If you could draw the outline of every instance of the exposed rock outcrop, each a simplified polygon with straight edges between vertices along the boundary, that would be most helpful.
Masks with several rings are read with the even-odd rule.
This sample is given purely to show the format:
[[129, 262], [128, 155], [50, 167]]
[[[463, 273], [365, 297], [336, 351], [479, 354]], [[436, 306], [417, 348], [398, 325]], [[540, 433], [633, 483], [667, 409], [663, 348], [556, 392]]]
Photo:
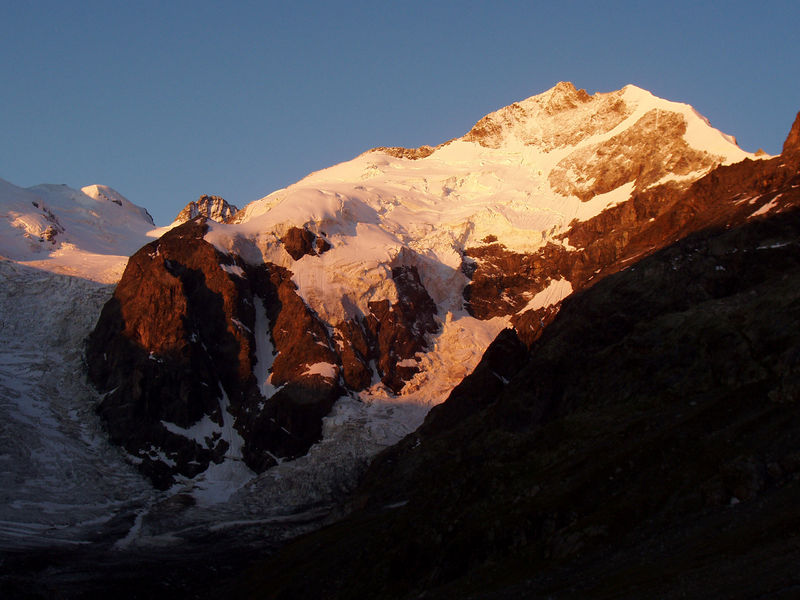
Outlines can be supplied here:
[[266, 390], [264, 408], [260, 410], [250, 410], [242, 422], [243, 434], [248, 443], [247, 451], [250, 462], [263, 461], [263, 467], [270, 466], [267, 457], [272, 455], [291, 458], [304, 453], [321, 435], [321, 419], [327, 414], [342, 391], [339, 378], [341, 361], [333, 347], [326, 327], [297, 294], [291, 271], [274, 265], [266, 264], [248, 270], [255, 294], [262, 299], [269, 322], [269, 332], [275, 352], [266, 388], [262, 383], [262, 393]]
[[[276, 459], [298, 457], [322, 436], [322, 421], [343, 391], [365, 389], [373, 380], [373, 363], [383, 383], [397, 393], [417, 371], [415, 355], [427, 349], [427, 334], [437, 331], [436, 308], [413, 266], [396, 266], [391, 272], [398, 300], [375, 302], [366, 318], [345, 323], [333, 334], [298, 294], [291, 270], [268, 262], [252, 267], [233, 255], [223, 254], [203, 238], [208, 228], [202, 217], [176, 227], [135, 254], [88, 341], [86, 354], [90, 378], [105, 395], [98, 408], [115, 443], [121, 444], [158, 487], [168, 487], [177, 475], [191, 477], [222, 461], [242, 461], [257, 473], [276, 464]], [[322, 237], [306, 237], [299, 228], [296, 238], [311, 241], [310, 247], [321, 248]]]
[[219, 196], [209, 195], [202, 195], [195, 201], [190, 202], [186, 206], [177, 216], [175, 220], [176, 223], [184, 223], [199, 216], [222, 223], [226, 223], [232, 220], [239, 209], [235, 206], [230, 204], [223, 198]]
[[281, 239], [285, 250], [294, 260], [298, 260], [306, 255], [310, 255], [314, 256], [322, 254], [331, 248], [330, 243], [322, 236], [314, 233], [305, 228], [291, 227], [286, 232]]
[[798, 155], [800, 155], [800, 112], [799, 112], [787, 137], [783, 146], [782, 152], [782, 156], [795, 160], [797, 160]]
[[400, 391], [405, 384], [418, 370], [415, 358], [417, 353], [426, 350], [427, 346], [426, 334], [433, 333], [440, 328], [434, 317], [437, 312], [437, 307], [421, 282], [415, 266], [397, 266], [392, 268], [391, 275], [397, 290], [398, 301], [392, 304], [388, 299], [369, 303], [370, 312], [365, 323], [371, 345], [370, 357], [376, 358], [378, 371], [382, 382], [395, 392]]
[[392, 147], [377, 147], [371, 150], [371, 152], [382, 152], [394, 157], [414, 160], [429, 156], [434, 152], [436, 148], [426, 145], [416, 148]]
[[[609, 192], [628, 182], [634, 181], [637, 190], [643, 190], [667, 176], [677, 178], [696, 172], [701, 172], [720, 163], [721, 158], [690, 147], [684, 138], [687, 125], [684, 115], [654, 108], [644, 115], [630, 128], [606, 141], [575, 151], [560, 161], [550, 173], [549, 180], [554, 190], [565, 195], [574, 195], [586, 201], [597, 195]], [[653, 136], [658, 138], [659, 144], [652, 144]]]
[[[86, 347], [90, 378], [106, 395], [98, 408], [115, 442], [123, 445], [158, 487], [167, 487], [176, 475], [194, 476], [214, 462], [242, 460], [256, 472], [275, 464], [275, 457], [290, 457], [303, 453], [321, 434], [321, 419], [339, 395], [338, 358], [329, 346], [325, 328], [297, 295], [289, 272], [272, 264], [254, 268], [218, 251], [202, 238], [207, 229], [203, 221], [193, 220], [170, 231], [160, 239], [147, 245], [132, 257], [111, 301], [106, 305]], [[256, 353], [256, 311], [265, 306], [270, 329], [260, 334], [270, 336], [275, 352], [271, 383], [277, 391], [266, 399], [253, 373], [256, 361], [273, 359]], [[321, 363], [331, 366], [319, 374], [314, 366]]]
[[396, 288], [397, 300], [393, 303], [386, 299], [369, 303], [369, 313], [364, 317], [345, 321], [337, 327], [335, 334], [342, 362], [344, 381], [351, 390], [357, 391], [367, 388], [373, 381], [373, 370], [382, 383], [395, 393], [400, 392], [408, 381], [419, 371], [419, 356], [429, 349], [429, 334], [439, 331], [440, 325], [436, 319], [437, 307], [420, 280], [417, 268], [409, 265], [400, 265], [392, 268], [391, 277]]
[[[168, 487], [174, 474], [192, 476], [204, 470], [211, 461], [221, 462], [232, 441], [221, 438], [229, 406], [242, 406], [253, 385], [251, 372], [254, 340], [251, 332], [254, 318], [251, 294], [238, 279], [230, 277], [219, 264], [228, 261], [203, 239], [206, 225], [190, 221], [141, 249], [130, 260], [113, 297], [105, 307], [86, 347], [90, 378], [106, 395], [97, 409], [107, 425], [113, 441], [124, 446], [158, 487]], [[204, 418], [209, 420], [208, 435], [186, 433]]]

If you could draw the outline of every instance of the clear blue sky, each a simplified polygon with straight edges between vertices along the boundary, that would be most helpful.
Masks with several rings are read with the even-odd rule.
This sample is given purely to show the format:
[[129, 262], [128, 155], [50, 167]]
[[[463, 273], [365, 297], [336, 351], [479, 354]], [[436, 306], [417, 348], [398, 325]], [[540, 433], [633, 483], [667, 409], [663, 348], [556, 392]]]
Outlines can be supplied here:
[[186, 203], [205, 193], [221, 195], [239, 206], [293, 182], [310, 172], [349, 159], [373, 146], [435, 144], [463, 134], [484, 114], [568, 80], [592, 93], [611, 91], [631, 82], [667, 99], [691, 103], [718, 128], [737, 137], [742, 148], [778, 153], [800, 105], [800, 5], [798, 1], [700, 3], [675, 1], [653, 6], [647, 2], [468, 2], [210, 2], [34, 1], [0, 0], [0, 177], [23, 187], [48, 182], [80, 187], [94, 182], [109, 185], [152, 212], [158, 224], [167, 224]]

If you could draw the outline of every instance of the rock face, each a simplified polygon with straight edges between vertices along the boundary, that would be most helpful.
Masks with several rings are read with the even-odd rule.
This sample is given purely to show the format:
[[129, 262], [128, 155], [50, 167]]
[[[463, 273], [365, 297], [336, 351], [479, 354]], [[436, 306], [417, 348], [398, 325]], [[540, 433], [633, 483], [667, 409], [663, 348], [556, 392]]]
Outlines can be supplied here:
[[415, 357], [418, 352], [423, 353], [427, 349], [426, 334], [438, 332], [439, 326], [434, 317], [437, 312], [437, 307], [422, 284], [416, 268], [412, 266], [398, 266], [392, 268], [391, 276], [397, 290], [398, 300], [392, 305], [388, 299], [370, 303], [370, 313], [366, 320], [366, 328], [368, 332], [371, 350], [369, 356], [377, 360], [378, 372], [382, 378], [383, 383], [395, 392], [399, 392], [407, 380], [418, 371]]
[[[339, 394], [337, 356], [330, 348], [326, 329], [299, 298], [286, 270], [267, 263], [255, 269], [220, 253], [202, 238], [207, 230], [206, 222], [194, 220], [175, 228], [134, 255], [86, 346], [90, 378], [106, 395], [98, 408], [115, 442], [124, 446], [158, 487], [168, 487], [177, 475], [192, 477], [214, 464], [243, 460], [256, 473], [276, 463], [274, 458], [300, 455], [320, 436], [322, 417]], [[267, 400], [260, 392], [267, 381], [258, 381], [254, 374], [259, 361], [273, 361], [270, 384], [279, 390]], [[321, 374], [313, 369], [320, 363], [331, 366]], [[257, 321], [271, 324], [257, 330]], [[266, 338], [257, 341], [254, 332]]]
[[203, 218], [184, 223], [133, 255], [112, 299], [105, 307], [85, 350], [91, 379], [105, 396], [98, 408], [115, 443], [123, 445], [141, 469], [161, 489], [173, 484], [176, 476], [193, 477], [214, 465], [241, 461], [255, 473], [306, 452], [321, 436], [322, 420], [345, 389], [362, 390], [372, 382], [371, 361], [386, 387], [399, 391], [418, 370], [414, 356], [427, 348], [427, 335], [438, 330], [435, 304], [422, 285], [415, 267], [397, 266], [391, 272], [398, 300], [374, 303], [367, 318], [342, 324], [333, 334], [298, 294], [289, 269], [270, 263], [254, 266], [219, 251], [203, 239], [209, 226]]
[[291, 256], [293, 260], [298, 260], [306, 255], [316, 256], [323, 253], [332, 247], [322, 236], [319, 236], [305, 228], [291, 227], [284, 235], [281, 240], [287, 253]]
[[381, 147], [375, 148], [371, 151], [384, 153], [397, 158], [403, 158], [413, 160], [429, 156], [436, 150], [430, 146], [422, 146], [418, 148], [388, 147]]
[[[561, 160], [551, 172], [549, 177], [552, 188], [565, 195], [575, 195], [585, 202], [598, 194], [607, 193], [630, 181], [635, 181], [637, 189], [645, 189], [666, 176], [684, 176], [695, 171], [704, 170], [718, 163], [718, 159], [701, 150], [692, 149], [684, 138], [687, 126], [686, 118], [678, 113], [654, 109], [645, 114], [631, 127], [610, 139], [585, 147]], [[662, 144], [652, 147], [651, 139], [654, 134], [662, 140]], [[613, 157], [617, 168], [609, 168], [606, 157]]]
[[[472, 379], [489, 389], [510, 378], [509, 370], [557, 316], [562, 300], [692, 232], [714, 225], [739, 225], [752, 216], [780, 211], [791, 204], [796, 164], [783, 159], [743, 160], [748, 156], [686, 105], [667, 102], [635, 87], [593, 96], [567, 83], [488, 115], [463, 137], [438, 146], [409, 150], [383, 147], [316, 174], [253, 203], [231, 217], [223, 200], [207, 196], [187, 207], [186, 218], [203, 213], [136, 253], [90, 340], [87, 356], [94, 382], [107, 394], [100, 408], [113, 436], [162, 488], [178, 475], [190, 477], [215, 466], [242, 463], [257, 472], [305, 452], [322, 434], [322, 421], [341, 394], [394, 406], [404, 416], [413, 407], [437, 405], [477, 366]], [[453, 417], [482, 404], [465, 399], [461, 408], [442, 409]], [[485, 360], [479, 361], [493, 338], [509, 327]], [[421, 423], [402, 416], [403, 433]]]
[[[252, 295], [222, 269], [216, 250], [202, 239], [206, 227], [194, 221], [170, 231], [158, 241], [147, 245], [132, 257], [111, 301], [105, 306], [97, 326], [87, 342], [87, 357], [90, 377], [101, 391], [108, 392], [97, 410], [107, 423], [113, 441], [124, 446], [139, 462], [141, 470], [163, 489], [172, 483], [172, 475], [178, 473], [190, 477], [206, 469], [211, 461], [221, 463], [233, 444], [234, 431], [228, 429], [227, 440], [223, 435], [230, 405], [240, 407], [253, 386], [249, 381], [254, 341], [244, 328], [253, 322]], [[240, 328], [231, 320], [248, 314]]]
[[754, 216], [785, 210], [795, 203], [794, 193], [800, 159], [792, 154], [767, 160], [747, 160], [733, 165], [721, 166], [688, 187], [671, 184], [656, 186], [634, 194], [628, 202], [609, 208], [591, 219], [574, 223], [559, 237], [578, 247], [576, 251], [561, 245], [549, 244], [534, 253], [511, 252], [498, 242], [466, 249], [465, 254], [471, 261], [471, 282], [463, 291], [470, 313], [482, 318], [511, 313], [519, 335], [530, 344], [542, 329], [537, 323], [545, 317], [540, 309], [529, 316], [524, 308], [526, 299], [545, 290], [549, 282], [563, 278], [569, 281], [573, 290], [583, 289], [609, 274], [620, 270], [687, 233], [715, 226], [728, 227], [745, 222]]
[[179, 213], [175, 220], [177, 224], [184, 223], [199, 216], [222, 223], [228, 222], [235, 216], [239, 209], [235, 206], [230, 204], [223, 198], [219, 196], [209, 195], [201, 195], [197, 201], [193, 201], [187, 204], [185, 208]]

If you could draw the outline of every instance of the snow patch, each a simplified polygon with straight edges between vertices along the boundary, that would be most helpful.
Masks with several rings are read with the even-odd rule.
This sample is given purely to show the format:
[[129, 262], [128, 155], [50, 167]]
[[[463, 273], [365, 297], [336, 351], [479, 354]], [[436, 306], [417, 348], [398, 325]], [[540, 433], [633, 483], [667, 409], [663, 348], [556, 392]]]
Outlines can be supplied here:
[[242, 278], [246, 277], [244, 270], [240, 266], [236, 265], [220, 264], [220, 267], [226, 272], [235, 276]]
[[760, 207], [760, 208], [751, 214], [748, 218], [752, 218], [769, 213], [772, 210], [779, 207], [778, 201], [782, 194], [779, 194], [769, 202]]
[[222, 433], [221, 427], [207, 415], [204, 415], [202, 419], [188, 428], [183, 428], [173, 423], [162, 421], [161, 424], [170, 432], [196, 442], [204, 448], [209, 448], [213, 447], [214, 436], [219, 437]]
[[256, 346], [256, 363], [252, 369], [262, 395], [267, 400], [281, 388], [272, 385], [271, 380], [272, 375], [271, 370], [276, 355], [270, 334], [269, 323], [266, 313], [266, 309], [261, 298], [254, 296], [255, 310], [255, 330], [254, 335]]
[[244, 440], [234, 426], [234, 417], [229, 411], [230, 403], [226, 392], [220, 383], [220, 411], [222, 416], [221, 439], [228, 443], [228, 448], [221, 462], [217, 464], [212, 462], [206, 470], [192, 479], [181, 478], [178, 482], [182, 484], [181, 493], [189, 493], [196, 499], [198, 506], [207, 506], [225, 502], [240, 488], [255, 477], [255, 473], [245, 465], [242, 455]]
[[571, 283], [565, 279], [561, 278], [556, 280], [552, 279], [548, 282], [548, 286], [533, 297], [524, 308], [520, 310], [517, 314], [521, 314], [530, 310], [535, 310], [557, 304], [572, 293], [573, 289]]
[[336, 365], [326, 362], [320, 362], [309, 366], [306, 369], [302, 374], [302, 376], [311, 375], [320, 375], [325, 378], [332, 379], [338, 379], [338, 369]]
[[581, 204], [577, 209], [575, 216], [579, 221], [585, 221], [598, 215], [605, 210], [627, 201], [632, 195], [635, 188], [635, 181], [631, 181], [618, 187], [611, 191], [606, 193], [596, 195], [588, 201]]

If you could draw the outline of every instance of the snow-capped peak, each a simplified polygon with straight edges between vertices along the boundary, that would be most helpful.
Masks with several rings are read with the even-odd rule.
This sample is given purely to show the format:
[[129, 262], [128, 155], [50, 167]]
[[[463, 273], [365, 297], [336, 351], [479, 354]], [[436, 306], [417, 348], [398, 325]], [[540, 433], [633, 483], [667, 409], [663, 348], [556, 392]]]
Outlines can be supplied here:
[[[681, 116], [674, 133], [685, 127], [685, 140], [692, 147], [703, 150], [720, 157], [721, 162], [736, 162], [748, 155], [736, 146], [734, 138], [725, 135], [710, 127], [708, 120], [688, 105], [658, 98], [648, 91], [630, 84], [614, 92], [589, 94], [583, 89], [576, 89], [571, 82], [560, 82], [549, 90], [498, 110], [482, 118], [461, 140], [475, 142], [490, 149], [512, 148], [521, 145], [532, 147], [547, 153], [566, 147], [576, 148], [587, 143], [601, 142], [634, 126], [651, 111], [664, 111]], [[657, 128], [650, 125], [650, 133], [658, 134]]]
[[102, 185], [92, 185], [76, 190], [65, 185], [43, 184], [23, 189], [0, 179], [0, 255], [39, 268], [105, 282], [112, 282], [118, 279], [130, 254], [147, 242], [147, 232], [154, 228], [152, 218], [145, 209], [134, 204], [112, 188]]
[[[592, 95], [564, 81], [549, 90], [488, 114], [463, 137], [420, 152], [391, 148], [374, 149], [347, 162], [313, 173], [300, 181], [246, 206], [234, 219], [238, 226], [214, 226], [209, 238], [221, 249], [232, 249], [234, 238], [247, 237], [258, 257], [291, 267], [302, 295], [315, 310], [333, 319], [344, 318], [342, 305], [356, 307], [366, 314], [368, 302], [387, 291], [382, 270], [407, 248], [418, 258], [420, 275], [438, 304], [443, 297], [452, 295], [453, 309], [460, 304], [461, 256], [465, 247], [480, 245], [486, 236], [497, 236], [511, 250], [531, 252], [549, 242], [560, 244], [559, 237], [574, 219], [585, 220], [629, 198], [634, 192], [671, 179], [683, 183], [695, 180], [720, 163], [734, 162], [750, 156], [713, 128], [688, 105], [664, 100], [636, 86]], [[320, 258], [292, 265], [279, 240], [291, 227], [307, 228], [331, 241], [333, 249]]]
[[[495, 333], [510, 323], [511, 315], [482, 322], [464, 313], [464, 291], [470, 280], [464, 271], [468, 250], [499, 241], [507, 251], [531, 255], [550, 243], [574, 251], [564, 237], [576, 221], [583, 222], [649, 188], [672, 180], [673, 185], [687, 185], [721, 163], [735, 162], [749, 156], [711, 126], [688, 105], [664, 100], [636, 86], [592, 95], [566, 82], [485, 116], [464, 136], [436, 146], [415, 149], [377, 148], [351, 160], [311, 174], [300, 181], [248, 205], [228, 224], [210, 223], [206, 239], [222, 251], [237, 254], [248, 263], [268, 262], [288, 269], [302, 299], [325, 322], [333, 326], [368, 315], [376, 302], [397, 302], [397, 288], [389, 274], [399, 267], [416, 269], [444, 324], [433, 351], [426, 354], [418, 378], [408, 382], [401, 394], [420, 402], [436, 402], [470, 369], [486, 347], [475, 340], [491, 338], [486, 329]], [[306, 230], [308, 236], [323, 238], [331, 248], [325, 252], [292, 257], [284, 240], [292, 229]], [[549, 294], [532, 294], [524, 309], [547, 305]], [[468, 358], [461, 356], [464, 340], [479, 351]], [[566, 295], [572, 288], [570, 280], [555, 280]]]
[[80, 189], [82, 193], [98, 201], [102, 201], [111, 202], [121, 207], [125, 210], [133, 213], [140, 217], [151, 226], [155, 226], [153, 219], [147, 210], [132, 203], [124, 196], [112, 188], [106, 185], [92, 184], [94, 185], [85, 186]]

